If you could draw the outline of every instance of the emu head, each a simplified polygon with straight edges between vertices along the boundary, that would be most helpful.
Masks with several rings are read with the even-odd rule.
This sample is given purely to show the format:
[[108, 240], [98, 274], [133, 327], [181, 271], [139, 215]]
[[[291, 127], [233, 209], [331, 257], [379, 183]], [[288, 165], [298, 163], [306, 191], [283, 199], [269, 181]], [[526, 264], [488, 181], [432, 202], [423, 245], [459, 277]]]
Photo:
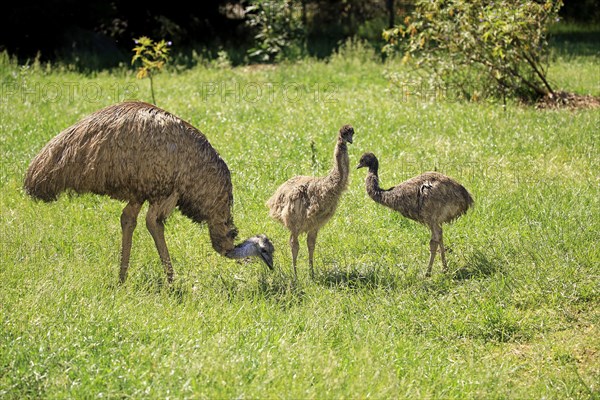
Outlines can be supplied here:
[[269, 269], [273, 270], [273, 259], [274, 247], [272, 243], [265, 234], [260, 234], [248, 239], [255, 243], [256, 251], [257, 254], [269, 268]]
[[349, 143], [353, 143], [353, 139], [354, 131], [353, 127], [350, 125], [345, 125], [341, 127], [339, 131], [339, 135], [345, 142]]
[[271, 241], [263, 234], [259, 234], [248, 239], [231, 250], [226, 255], [227, 257], [237, 259], [248, 257], [258, 257], [273, 271], [273, 259], [274, 247]]
[[368, 167], [370, 171], [375, 171], [375, 173], [378, 169], [378, 161], [376, 157], [373, 153], [367, 152], [362, 155], [357, 166], [357, 169], [365, 167]]

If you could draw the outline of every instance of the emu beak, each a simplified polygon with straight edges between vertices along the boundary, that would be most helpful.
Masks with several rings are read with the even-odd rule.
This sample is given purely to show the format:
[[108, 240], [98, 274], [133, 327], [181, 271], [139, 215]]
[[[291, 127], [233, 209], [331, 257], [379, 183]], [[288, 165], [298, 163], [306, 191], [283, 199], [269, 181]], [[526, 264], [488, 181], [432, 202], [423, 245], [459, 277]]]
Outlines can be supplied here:
[[353, 142], [353, 138], [351, 137], [347, 140], [348, 142], [348, 143], [352, 144]]
[[359, 163], [356, 168], [357, 169], [363, 168], [365, 166], [361, 163]]
[[262, 260], [269, 268], [272, 272], [274, 270], [273, 265], [273, 259], [271, 254], [261, 252], [260, 255], [260, 256]]

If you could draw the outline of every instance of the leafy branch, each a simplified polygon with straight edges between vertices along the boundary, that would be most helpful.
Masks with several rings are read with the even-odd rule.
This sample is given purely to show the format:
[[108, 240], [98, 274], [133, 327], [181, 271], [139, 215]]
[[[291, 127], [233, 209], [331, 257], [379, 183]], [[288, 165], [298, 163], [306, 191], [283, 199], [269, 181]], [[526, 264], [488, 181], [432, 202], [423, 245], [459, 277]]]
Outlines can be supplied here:
[[134, 54], [130, 63], [133, 65], [137, 62], [141, 64], [138, 68], [136, 76], [137, 79], [143, 79], [148, 77], [150, 81], [150, 86], [153, 104], [156, 104], [153, 81], [153, 76], [161, 72], [164, 66], [168, 61], [171, 42], [163, 40], [156, 42], [145, 36], [143, 36], [134, 40], [136, 45], [133, 49]]
[[474, 83], [473, 78], [493, 96], [502, 97], [507, 94], [526, 99], [534, 99], [556, 93], [547, 79], [545, 64], [548, 52], [547, 27], [558, 19], [558, 12], [562, 5], [562, 0], [498, 0], [492, 2], [488, 0], [419, 0], [414, 13], [397, 26], [383, 32], [386, 52], [403, 52], [403, 62], [428, 71], [436, 82], [455, 83], [462, 89]]

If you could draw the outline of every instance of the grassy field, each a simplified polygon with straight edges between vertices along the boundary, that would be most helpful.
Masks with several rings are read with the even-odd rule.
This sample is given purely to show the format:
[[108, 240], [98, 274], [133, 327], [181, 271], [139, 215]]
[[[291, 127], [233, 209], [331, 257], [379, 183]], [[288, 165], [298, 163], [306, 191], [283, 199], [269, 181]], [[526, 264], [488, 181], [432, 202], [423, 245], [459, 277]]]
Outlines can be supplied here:
[[[166, 233], [177, 280], [169, 289], [152, 240], [141, 222], [135, 232], [129, 279], [123, 287], [117, 284], [120, 243], [119, 215], [124, 204], [98, 196], [64, 197], [49, 205], [32, 201], [21, 190], [24, 173], [31, 159], [51, 137], [96, 109], [126, 99], [149, 100], [148, 81], [136, 81], [130, 71], [83, 75], [58, 68], [19, 67], [6, 60], [0, 63], [2, 90], [0, 101], [0, 215], [2, 251], [0, 257], [0, 398], [356, 398], [591, 399], [600, 397], [600, 109], [545, 111], [515, 104], [463, 103], [435, 95], [416, 95], [393, 88], [383, 76], [398, 66], [375, 63], [365, 49], [347, 49], [327, 62], [310, 61], [273, 67], [199, 68], [163, 74], [156, 79], [158, 105], [186, 119], [205, 133], [231, 168], [234, 187], [236, 223], [242, 237], [266, 232], [277, 247], [273, 274], [258, 262], [235, 262], [219, 256], [211, 249], [206, 227], [195, 225], [176, 211], [167, 222]], [[296, 174], [325, 174], [330, 167], [337, 129], [348, 122], [356, 128], [354, 144], [348, 147], [352, 166], [365, 150], [379, 156], [381, 184], [386, 188], [421, 172], [434, 169], [456, 178], [471, 191], [477, 206], [445, 230], [450, 272], [444, 275], [438, 258], [431, 278], [424, 277], [428, 256], [429, 230], [371, 201], [364, 190], [365, 170], [352, 170], [348, 188], [333, 219], [320, 233], [316, 255], [316, 279], [309, 279], [305, 241], [301, 240], [298, 283], [293, 283], [287, 230], [268, 218], [265, 201], [283, 181]], [[599, 53], [571, 54], [566, 47], [554, 53], [549, 78], [561, 88], [600, 96]]]

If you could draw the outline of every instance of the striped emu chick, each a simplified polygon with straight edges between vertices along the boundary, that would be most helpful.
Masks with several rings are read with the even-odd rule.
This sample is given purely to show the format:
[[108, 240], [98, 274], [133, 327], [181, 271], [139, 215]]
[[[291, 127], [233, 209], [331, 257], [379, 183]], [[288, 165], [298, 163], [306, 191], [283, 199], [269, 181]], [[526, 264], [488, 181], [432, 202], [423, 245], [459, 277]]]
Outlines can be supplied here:
[[430, 258], [426, 274], [430, 277], [436, 253], [439, 248], [444, 271], [447, 272], [447, 265], [443, 237], [442, 225], [452, 221], [464, 214], [473, 204], [473, 199], [467, 190], [460, 184], [454, 180], [442, 174], [435, 172], [426, 172], [389, 189], [382, 189], [379, 185], [378, 169], [379, 165], [376, 156], [372, 153], [363, 153], [357, 168], [368, 167], [368, 173], [365, 181], [367, 194], [376, 202], [399, 212], [405, 217], [428, 226], [431, 232], [430, 249]]
[[32, 161], [25, 176], [24, 189], [30, 196], [47, 202], [56, 200], [62, 191], [105, 195], [128, 203], [121, 214], [122, 242], [120, 281], [124, 282], [127, 276], [133, 233], [142, 204], [147, 201], [149, 206], [146, 216], [146, 226], [153, 238], [169, 282], [173, 280], [173, 270], [164, 235], [164, 222], [176, 206], [186, 216], [198, 223], [206, 222], [213, 248], [220, 254], [230, 258], [244, 258], [248, 256], [258, 256], [272, 269], [273, 246], [265, 235], [257, 235], [236, 246], [234, 242], [237, 232], [232, 215], [233, 199], [230, 172], [226, 164], [200, 131], [181, 119], [155, 106], [140, 102], [125, 102], [101, 109], [61, 132], [48, 143]]
[[347, 148], [347, 143], [353, 143], [354, 129], [349, 125], [345, 125], [338, 132], [336, 145], [334, 151], [334, 160], [333, 167], [325, 177], [297, 176], [290, 179], [281, 185], [267, 202], [271, 217], [280, 222], [290, 231], [290, 245], [292, 253], [292, 261], [295, 278], [297, 277], [296, 262], [299, 249], [298, 236], [303, 233], [307, 233], [307, 240], [310, 274], [314, 277], [313, 262], [317, 236], [319, 231], [335, 213], [340, 197], [347, 187], [349, 174], [349, 160]]

